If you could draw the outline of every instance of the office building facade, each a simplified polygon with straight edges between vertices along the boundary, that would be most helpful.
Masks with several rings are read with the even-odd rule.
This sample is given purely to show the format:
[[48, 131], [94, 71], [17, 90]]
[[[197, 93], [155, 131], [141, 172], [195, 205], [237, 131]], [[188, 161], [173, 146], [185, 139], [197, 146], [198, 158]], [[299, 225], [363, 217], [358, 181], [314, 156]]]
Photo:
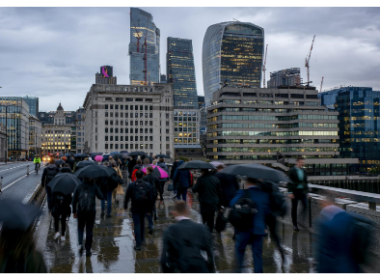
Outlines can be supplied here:
[[261, 83], [264, 46], [264, 29], [251, 23], [233, 21], [235, 22], [225, 22], [212, 25], [206, 31], [203, 42], [202, 58], [203, 78], [204, 93], [206, 106], [210, 106], [213, 92], [221, 88], [221, 83], [225, 82], [230, 86], [248, 86], [254, 88], [261, 88]]
[[276, 164], [279, 158], [283, 156], [284, 164], [294, 164], [297, 157], [301, 156], [305, 157], [307, 170], [309, 175], [347, 175], [350, 171], [350, 165], [358, 162], [358, 159], [342, 158], [339, 151], [338, 118], [338, 113], [329, 111], [320, 105], [315, 88], [309, 87], [284, 87], [277, 89], [264, 89], [230, 88], [226, 87], [215, 92], [212, 99], [213, 105], [207, 108], [207, 159], [221, 161], [227, 164], [256, 163], [271, 165]]
[[198, 96], [198, 101], [199, 109], [203, 108], [204, 106], [205, 108], [205, 100], [204, 96]]
[[28, 157], [31, 158], [35, 157], [37, 155], [41, 156], [41, 144], [42, 126], [41, 122], [35, 115], [29, 114], [29, 153]]
[[157, 83], [151, 86], [142, 86], [120, 85], [115, 86], [93, 85], [87, 94], [83, 105], [85, 112], [84, 116], [85, 126], [84, 138], [85, 140], [85, 152], [108, 152], [127, 150], [128, 152], [137, 151], [144, 151], [149, 155], [153, 155], [162, 153], [174, 158], [173, 129], [173, 92], [170, 84], [163, 84]]
[[303, 82], [302, 81], [300, 74], [300, 68], [287, 68], [289, 69], [285, 69], [273, 72], [270, 72], [270, 79], [267, 83], [267, 88], [276, 88], [279, 86], [294, 86], [299, 85]]
[[37, 97], [32, 97], [26, 96], [22, 98], [25, 100], [29, 107], [29, 114], [31, 114], [37, 117], [37, 115], [39, 111], [39, 98]]
[[339, 131], [341, 154], [345, 157], [352, 157], [359, 158], [359, 163], [353, 166], [353, 172], [368, 172], [369, 168], [373, 167], [380, 163], [380, 91], [375, 91], [370, 87], [341, 87], [341, 88], [328, 91], [322, 93], [322, 101], [325, 106], [333, 108], [339, 113]]
[[26, 101], [21, 97], [8, 97], [2, 96], [0, 99], [0, 113], [0, 120], [2, 125], [7, 126], [8, 158], [15, 159], [25, 158], [28, 156], [29, 148], [29, 107]]
[[160, 83], [167, 83], [167, 76], [165, 74], [161, 74], [160, 76], [161, 78], [160, 79]]
[[129, 45], [130, 65], [130, 85], [151, 85], [154, 83], [159, 83], [160, 79], [160, 62], [159, 58], [160, 50], [160, 31], [154, 23], [152, 15], [138, 8], [130, 8], [130, 41]]
[[100, 72], [95, 74], [95, 84], [117, 84], [117, 77], [114, 77], [113, 74], [113, 67], [111, 66], [106, 65], [100, 67]]
[[75, 127], [75, 131], [76, 141], [74, 141], [76, 146], [76, 153], [84, 153], [84, 149], [85, 137], [84, 139], [85, 133], [85, 112], [84, 108], [79, 108], [76, 112]]

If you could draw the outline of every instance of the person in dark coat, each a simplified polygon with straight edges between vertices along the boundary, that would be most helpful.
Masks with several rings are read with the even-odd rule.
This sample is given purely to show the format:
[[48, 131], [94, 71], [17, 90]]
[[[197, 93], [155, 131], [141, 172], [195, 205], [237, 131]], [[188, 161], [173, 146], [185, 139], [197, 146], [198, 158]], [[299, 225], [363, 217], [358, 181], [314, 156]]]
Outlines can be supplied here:
[[[107, 201], [107, 218], [111, 218], [112, 204], [112, 197], [114, 189], [117, 187], [117, 183], [114, 182], [113, 178], [108, 178], [102, 177], [97, 180], [97, 183], [100, 188], [101, 191], [104, 199], [101, 200], [101, 217], [104, 217], [105, 213], [105, 201]], [[105, 166], [109, 168], [112, 168], [107, 160], [103, 162], [103, 166]]]
[[221, 195], [221, 206], [228, 207], [231, 200], [239, 189], [239, 185], [238, 183], [235, 175], [220, 173], [220, 171], [224, 169], [222, 168], [217, 170], [219, 171], [214, 175], [214, 176], [218, 178], [220, 182], [222, 194]]
[[135, 164], [136, 166], [136, 160], [135, 156], [132, 156], [132, 158], [128, 163], [128, 178], [130, 178], [131, 180], [132, 172], [133, 171]]
[[[145, 215], [152, 215], [153, 195], [153, 187], [148, 183], [143, 181], [143, 173], [140, 169], [136, 173], [137, 180], [129, 184], [125, 197], [124, 202], [124, 209], [127, 210], [129, 200], [131, 200], [131, 210], [134, 227], [135, 238], [136, 240], [136, 244], [134, 247], [135, 250], [141, 250], [141, 246], [145, 241]], [[146, 199], [142, 202], [138, 200], [136, 196], [138, 188], [142, 188], [146, 191], [145, 196]]]
[[49, 165], [43, 170], [43, 173], [41, 179], [41, 183], [45, 188], [47, 196], [47, 201], [49, 212], [51, 212], [52, 205], [51, 203], [52, 195], [51, 188], [46, 185], [55, 177], [55, 175], [59, 172], [59, 168], [55, 165], [55, 161], [52, 157], [49, 161]]
[[[52, 198], [52, 215], [54, 219], [54, 223], [55, 233], [54, 239], [56, 240], [60, 238], [62, 240], [60, 241], [65, 241], [66, 223], [66, 218], [71, 216], [71, 210], [70, 205], [72, 201], [72, 196], [71, 194], [67, 195], [65, 195], [58, 193], [53, 193]], [[59, 231], [59, 222], [61, 222], [61, 234]]]
[[70, 156], [67, 160], [66, 162], [70, 165], [71, 170], [75, 169], [74, 168], [74, 166], [75, 160], [73, 156]]
[[72, 171], [69, 164], [67, 163], [66, 162], [60, 170], [59, 173], [72, 173]]
[[302, 168], [304, 165], [304, 159], [300, 157], [301, 158], [297, 158], [296, 165], [291, 169], [290, 169], [288, 174], [293, 183], [288, 183], [288, 189], [289, 197], [291, 200], [292, 209], [291, 210], [291, 214], [293, 225], [294, 231], [299, 231], [297, 220], [297, 209], [300, 200], [303, 206], [303, 211], [307, 210], [307, 196], [309, 191], [308, 187], [308, 183], [306, 171]]
[[[270, 194], [264, 191], [260, 188], [258, 183], [255, 179], [247, 178], [245, 182], [245, 189], [247, 189], [249, 198], [256, 204], [256, 208], [258, 212], [254, 215], [252, 226], [249, 230], [245, 231], [236, 230], [236, 236], [235, 251], [237, 263], [237, 272], [241, 272], [244, 264], [244, 257], [245, 249], [248, 244], [251, 244], [253, 257], [254, 271], [256, 273], [263, 273], [262, 251], [263, 245], [263, 238], [266, 234], [266, 222], [270, 213]], [[242, 197], [246, 194], [246, 190], [239, 190], [234, 198], [230, 201], [230, 207], [233, 207], [239, 200]]]
[[197, 183], [192, 188], [193, 193], [199, 193], [198, 198], [200, 205], [200, 210], [202, 218], [203, 223], [207, 225], [212, 233], [214, 226], [215, 212], [220, 210], [221, 206], [221, 185], [219, 179], [214, 176], [206, 169], [201, 169], [202, 176], [197, 179]]
[[[79, 250], [79, 254], [82, 255], [84, 249], [83, 245], [83, 241], [84, 229], [86, 226], [86, 242], [85, 246], [86, 252], [86, 256], [91, 256], [92, 254], [91, 247], [92, 249], [93, 233], [93, 229], [95, 221], [96, 211], [96, 204], [95, 197], [101, 200], [104, 198], [99, 188], [94, 184], [94, 180], [89, 178], [85, 177], [83, 183], [75, 188], [73, 197], [72, 201], [72, 205], [73, 217], [78, 219], [78, 236]], [[93, 201], [89, 202], [93, 205], [93, 209], [87, 212], [82, 212], [79, 206], [79, 198], [82, 192], [89, 189], [92, 194]]]
[[154, 176], [152, 175], [153, 171], [153, 167], [152, 166], [148, 166], [146, 171], [147, 173], [147, 175], [143, 177], [143, 181], [147, 182], [148, 183], [152, 186], [153, 196], [153, 203], [152, 207], [153, 211], [153, 215], [147, 215], [149, 226], [149, 233], [152, 234], [153, 232], [153, 217], [154, 215], [154, 219], [157, 220], [157, 216], [155, 203], [157, 198], [157, 194], [160, 188], [160, 184], [158, 179]]
[[[173, 164], [170, 172], [170, 176], [169, 177], [173, 185], [174, 185], [173, 183], [173, 179], [175, 172], [179, 165], [180, 164], [178, 164], [180, 160], [177, 156], [176, 159]], [[173, 198], [174, 200], [177, 196], [177, 192], [174, 188], [173, 193], [175, 194]]]
[[[177, 191], [176, 198], [181, 200], [181, 196], [184, 201], [186, 201], [187, 193], [189, 187], [191, 187], [191, 174], [189, 170], [180, 169], [176, 169], [175, 173], [173, 177], [173, 183], [174, 187]], [[178, 166], [182, 164], [184, 162], [182, 161], [178, 161]]]
[[[186, 205], [186, 203], [182, 201], [177, 201], [171, 214], [175, 217], [177, 223], [172, 225], [165, 231], [163, 239], [163, 247], [160, 260], [163, 273], [206, 273], [215, 272], [214, 259], [212, 248], [212, 240], [211, 235], [207, 227], [201, 224], [194, 222], [188, 218], [190, 212]], [[207, 253], [207, 261], [201, 254], [202, 250]]]

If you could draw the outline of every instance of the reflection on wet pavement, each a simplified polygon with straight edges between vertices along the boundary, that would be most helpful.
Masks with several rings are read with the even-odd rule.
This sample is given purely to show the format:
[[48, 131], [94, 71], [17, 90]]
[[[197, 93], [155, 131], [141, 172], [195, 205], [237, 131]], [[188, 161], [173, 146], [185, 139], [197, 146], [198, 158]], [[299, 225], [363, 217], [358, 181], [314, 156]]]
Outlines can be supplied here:
[[[76, 272], [83, 273], [99, 273], [103, 272], [122, 273], [157, 273], [161, 271], [159, 262], [162, 245], [163, 232], [174, 220], [170, 213], [174, 206], [173, 194], [166, 191], [163, 202], [157, 201], [156, 205], [158, 218], [152, 236], [146, 231], [146, 243], [140, 252], [133, 251], [134, 239], [131, 216], [122, 209], [123, 201], [122, 196], [118, 205], [113, 204], [112, 218], [100, 218], [100, 201], [97, 201], [97, 210], [96, 223], [94, 230], [93, 255], [89, 257], [79, 257], [78, 252], [76, 227], [78, 222], [72, 216], [68, 222], [66, 241], [58, 243], [53, 241], [54, 231], [52, 222], [51, 222], [44, 252], [44, 257], [51, 272], [62, 273]], [[280, 254], [269, 237], [265, 238], [263, 250], [264, 273], [313, 273], [313, 261], [312, 234], [305, 230], [301, 230], [298, 234], [293, 232], [292, 225], [285, 222], [279, 222], [278, 231], [286, 253], [286, 259], [283, 266]], [[222, 273], [234, 272], [234, 252], [233, 229], [229, 224], [226, 230], [220, 234], [213, 232], [216, 271]], [[189, 191], [188, 196], [188, 203], [191, 208], [191, 218], [196, 221], [201, 222], [198, 200]], [[252, 255], [251, 249], [247, 246], [244, 272], [253, 272]]]

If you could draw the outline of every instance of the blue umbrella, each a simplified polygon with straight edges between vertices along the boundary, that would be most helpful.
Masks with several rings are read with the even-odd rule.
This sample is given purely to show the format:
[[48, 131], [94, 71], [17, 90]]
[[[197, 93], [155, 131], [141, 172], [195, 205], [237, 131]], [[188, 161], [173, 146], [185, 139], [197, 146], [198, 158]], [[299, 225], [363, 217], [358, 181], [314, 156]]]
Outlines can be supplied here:
[[111, 152], [110, 155], [115, 158], [121, 158], [122, 156], [122, 154], [118, 152], [114, 151], [116, 152]]

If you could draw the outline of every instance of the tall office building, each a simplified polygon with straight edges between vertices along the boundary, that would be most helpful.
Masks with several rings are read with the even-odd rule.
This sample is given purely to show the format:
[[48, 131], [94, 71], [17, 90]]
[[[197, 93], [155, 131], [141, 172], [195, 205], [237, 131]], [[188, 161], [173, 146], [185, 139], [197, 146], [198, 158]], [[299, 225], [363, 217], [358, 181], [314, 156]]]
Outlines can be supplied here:
[[292, 86], [299, 85], [302, 81], [301, 77], [300, 76], [300, 68], [287, 68], [289, 69], [285, 69], [273, 72], [270, 72], [270, 79], [267, 83], [267, 87], [270, 88], [276, 88], [279, 86]]
[[37, 97], [32, 97], [26, 96], [22, 98], [25, 100], [29, 107], [29, 114], [36, 116], [39, 111], [39, 98]]
[[345, 157], [352, 157], [359, 158], [359, 164], [353, 166], [352, 172], [368, 172], [368, 168], [373, 167], [380, 163], [380, 91], [375, 91], [370, 87], [341, 87], [341, 88], [323, 92], [322, 95], [322, 104], [329, 108], [335, 108], [339, 115], [339, 137], [341, 149], [341, 154]]
[[117, 84], [117, 77], [114, 77], [113, 74], [113, 67], [111, 66], [105, 65], [107, 66], [101, 66], [100, 69], [100, 73], [96, 73], [95, 78], [95, 84]]
[[205, 107], [205, 100], [204, 96], [198, 96], [198, 101], [199, 107], [200, 109], [204, 107]]
[[213, 92], [221, 88], [220, 83], [227, 82], [229, 86], [240, 86], [244, 85], [255, 88], [260, 88], [261, 84], [262, 71], [264, 47], [264, 29], [251, 23], [233, 21], [235, 22], [225, 22], [212, 25], [207, 30], [203, 42], [202, 60], [204, 93], [206, 106], [209, 106]]
[[167, 83], [167, 76], [165, 74], [161, 74], [160, 83]]
[[160, 45], [160, 31], [154, 23], [152, 15], [138, 8], [130, 8], [130, 41], [129, 45], [130, 65], [130, 85], [151, 85], [154, 83], [159, 83], [160, 79], [160, 63], [159, 59]]
[[198, 99], [196, 85], [195, 71], [192, 40], [186, 39], [167, 37], [167, 67], [168, 83], [173, 84], [174, 97], [173, 95], [175, 108], [181, 106], [186, 106], [187, 109], [198, 109]]

